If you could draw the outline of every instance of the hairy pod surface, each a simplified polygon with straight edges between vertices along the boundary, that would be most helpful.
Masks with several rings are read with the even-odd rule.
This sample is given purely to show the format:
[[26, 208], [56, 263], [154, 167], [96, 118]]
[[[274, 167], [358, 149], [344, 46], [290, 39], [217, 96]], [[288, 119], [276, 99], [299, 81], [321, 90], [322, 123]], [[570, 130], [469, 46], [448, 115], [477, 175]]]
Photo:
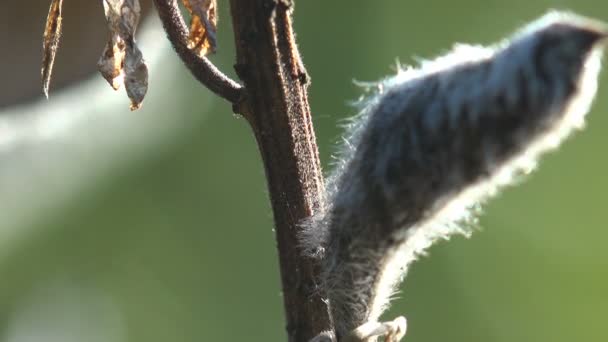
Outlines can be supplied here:
[[540, 154], [556, 147], [571, 131], [583, 127], [585, 118], [596, 92], [602, 47], [608, 39], [608, 30], [600, 23], [570, 14], [551, 12], [526, 27], [505, 41], [491, 47], [457, 45], [451, 52], [434, 60], [423, 62], [419, 68], [399, 70], [398, 74], [378, 83], [376, 93], [363, 102], [363, 110], [350, 123], [336, 167], [327, 184], [328, 204], [305, 225], [302, 241], [307, 253], [323, 258], [324, 275], [321, 283], [328, 296], [338, 339], [365, 322], [378, 320], [410, 263], [437, 239], [449, 237], [453, 233], [468, 233], [467, 222], [474, 219], [475, 209], [502, 186], [533, 169]]

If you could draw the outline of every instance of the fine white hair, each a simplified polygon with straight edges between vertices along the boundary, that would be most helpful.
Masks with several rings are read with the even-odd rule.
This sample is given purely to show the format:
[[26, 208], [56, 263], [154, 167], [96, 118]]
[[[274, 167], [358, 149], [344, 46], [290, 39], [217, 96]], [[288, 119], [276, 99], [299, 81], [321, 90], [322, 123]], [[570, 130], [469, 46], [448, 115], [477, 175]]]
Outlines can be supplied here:
[[385, 309], [394, 290], [414, 259], [436, 240], [446, 238], [455, 233], [470, 233], [468, 227], [479, 205], [502, 187], [533, 170], [540, 154], [555, 148], [573, 131], [581, 128], [596, 92], [602, 44], [607, 40], [608, 30], [600, 23], [568, 13], [551, 12], [523, 28], [508, 39], [489, 47], [458, 44], [444, 56], [424, 62], [417, 68], [400, 68], [396, 74], [379, 82], [375, 93], [363, 102], [362, 111], [349, 123], [336, 166], [328, 181], [325, 207], [305, 224], [301, 242], [307, 254], [323, 258], [323, 278], [320, 283], [328, 297], [337, 336], [343, 336], [363, 323], [376, 320]]

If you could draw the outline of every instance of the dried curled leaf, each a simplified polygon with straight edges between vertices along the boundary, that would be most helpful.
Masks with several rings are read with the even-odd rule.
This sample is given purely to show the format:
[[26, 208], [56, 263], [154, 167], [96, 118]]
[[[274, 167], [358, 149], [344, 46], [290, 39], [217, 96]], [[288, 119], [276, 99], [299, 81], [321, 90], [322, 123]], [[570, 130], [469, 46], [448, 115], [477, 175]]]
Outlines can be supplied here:
[[131, 99], [131, 110], [139, 109], [147, 92], [148, 82], [148, 70], [141, 52], [135, 44], [127, 44], [126, 55], [124, 66], [125, 74], [125, 86], [128, 97]]
[[41, 70], [43, 86], [43, 92], [48, 99], [49, 86], [54, 62], [61, 35], [62, 19], [62, 12], [61, 14], [63, 0], [52, 0], [49, 10], [43, 35], [43, 51], [42, 70]]
[[188, 47], [196, 52], [196, 54], [202, 57], [210, 53], [214, 53], [217, 45], [216, 38], [216, 29], [217, 19], [216, 6], [217, 0], [183, 0], [184, 5], [191, 15], [190, 30], [188, 41]]
[[134, 35], [139, 21], [141, 9], [138, 0], [104, 0], [103, 5], [106, 18], [110, 32], [110, 37], [98, 62], [98, 70], [116, 91], [124, 82], [127, 94], [131, 100], [131, 111], [140, 108], [148, 88], [148, 70], [141, 52], [135, 42]]
[[106, 45], [98, 63], [98, 68], [103, 77], [108, 81], [114, 90], [118, 90], [123, 83], [124, 79], [123, 68], [123, 63], [125, 59], [126, 51], [124, 40], [118, 35], [112, 35], [109, 42]]

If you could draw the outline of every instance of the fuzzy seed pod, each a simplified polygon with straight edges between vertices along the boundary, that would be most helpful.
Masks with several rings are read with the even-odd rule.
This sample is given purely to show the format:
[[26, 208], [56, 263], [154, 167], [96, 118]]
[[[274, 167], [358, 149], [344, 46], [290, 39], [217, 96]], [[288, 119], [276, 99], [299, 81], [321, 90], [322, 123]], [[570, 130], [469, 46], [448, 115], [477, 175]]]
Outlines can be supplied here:
[[362, 111], [349, 125], [339, 162], [328, 182], [326, 207], [305, 224], [302, 240], [307, 253], [323, 258], [324, 273], [320, 284], [327, 293], [338, 339], [364, 323], [377, 320], [411, 262], [437, 239], [445, 238], [454, 233], [467, 233], [467, 222], [474, 218], [474, 209], [502, 186], [511, 183], [517, 175], [528, 173], [533, 169], [540, 154], [554, 148], [574, 129], [581, 128], [596, 91], [602, 46], [608, 38], [608, 30], [600, 23], [570, 14], [552, 12], [529, 25], [505, 41], [491, 47], [457, 45], [451, 52], [434, 60], [423, 62], [419, 69], [401, 69], [397, 75], [379, 82], [377, 93], [365, 101]]

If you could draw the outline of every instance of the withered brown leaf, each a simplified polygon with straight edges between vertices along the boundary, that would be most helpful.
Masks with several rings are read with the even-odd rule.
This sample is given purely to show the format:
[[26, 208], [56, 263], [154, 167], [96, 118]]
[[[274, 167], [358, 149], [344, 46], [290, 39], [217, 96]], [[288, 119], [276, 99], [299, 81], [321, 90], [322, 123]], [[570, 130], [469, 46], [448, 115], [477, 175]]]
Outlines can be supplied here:
[[217, 4], [217, 0], [183, 0], [184, 5], [190, 13], [191, 17], [189, 38], [188, 39], [188, 47], [194, 51], [198, 55], [202, 57], [210, 53], [214, 53], [217, 46], [216, 38], [217, 12], [216, 13]]
[[127, 94], [131, 100], [131, 111], [140, 108], [148, 88], [148, 70], [141, 52], [135, 42], [134, 36], [139, 21], [141, 9], [138, 0], [104, 0], [103, 3], [105, 15], [110, 32], [110, 37], [98, 62], [98, 69], [102, 75], [115, 90], [119, 89], [121, 85], [125, 84]]
[[43, 90], [44, 94], [48, 99], [49, 86], [55, 58], [61, 35], [62, 19], [62, 6], [63, 0], [52, 0], [49, 10], [43, 35], [43, 54], [41, 74], [42, 74]]

